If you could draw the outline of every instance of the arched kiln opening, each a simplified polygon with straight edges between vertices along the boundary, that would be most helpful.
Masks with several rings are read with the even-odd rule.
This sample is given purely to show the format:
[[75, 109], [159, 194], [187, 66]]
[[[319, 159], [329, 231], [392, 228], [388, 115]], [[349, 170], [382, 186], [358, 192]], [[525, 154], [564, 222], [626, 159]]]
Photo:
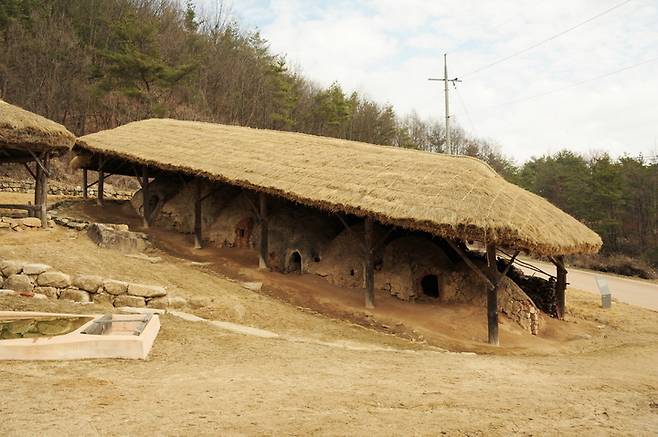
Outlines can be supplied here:
[[287, 273], [295, 273], [302, 274], [302, 259], [301, 254], [297, 251], [293, 251], [290, 255], [288, 260], [287, 267]]
[[424, 295], [433, 298], [439, 298], [439, 283], [437, 275], [431, 274], [423, 277], [420, 282], [421, 290]]

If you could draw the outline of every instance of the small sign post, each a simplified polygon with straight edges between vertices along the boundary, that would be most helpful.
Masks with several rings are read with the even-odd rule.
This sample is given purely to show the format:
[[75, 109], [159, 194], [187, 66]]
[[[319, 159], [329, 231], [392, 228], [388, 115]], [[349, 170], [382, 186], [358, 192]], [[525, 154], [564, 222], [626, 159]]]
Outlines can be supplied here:
[[600, 292], [602, 301], [602, 308], [607, 309], [611, 308], [612, 299], [612, 295], [611, 293], [606, 279], [600, 276], [596, 276], [596, 280], [597, 286]]

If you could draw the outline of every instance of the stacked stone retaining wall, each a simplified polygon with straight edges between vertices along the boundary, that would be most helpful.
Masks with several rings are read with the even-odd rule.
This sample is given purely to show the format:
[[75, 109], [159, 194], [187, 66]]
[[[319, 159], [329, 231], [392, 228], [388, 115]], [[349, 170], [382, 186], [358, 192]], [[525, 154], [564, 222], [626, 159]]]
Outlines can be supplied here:
[[0, 261], [0, 295], [17, 295], [42, 299], [54, 299], [67, 300], [82, 303], [92, 303], [110, 305], [117, 307], [145, 307], [159, 309], [164, 309], [168, 307], [183, 307], [186, 303], [184, 298], [167, 296], [167, 291], [163, 286], [141, 284], [86, 274], [70, 275], [54, 269], [50, 265], [11, 260]]

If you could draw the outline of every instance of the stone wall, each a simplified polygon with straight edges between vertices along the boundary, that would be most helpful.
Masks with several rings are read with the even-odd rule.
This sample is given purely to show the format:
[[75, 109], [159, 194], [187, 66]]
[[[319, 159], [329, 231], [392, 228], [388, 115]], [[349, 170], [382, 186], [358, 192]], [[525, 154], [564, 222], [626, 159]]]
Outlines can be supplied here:
[[[0, 179], [0, 192], [12, 192], [25, 193], [34, 192], [35, 181], [21, 181], [10, 179]], [[82, 197], [83, 191], [81, 186], [72, 186], [59, 183], [55, 181], [49, 181], [48, 194], [55, 195]], [[104, 196], [109, 199], [126, 200], [132, 198], [132, 193], [114, 189], [111, 185], [106, 183], [104, 186]], [[88, 196], [94, 199], [97, 195], [96, 186], [88, 188]]]
[[[498, 295], [498, 312], [516, 323], [529, 333], [537, 335], [541, 327], [542, 322], [539, 310], [533, 302], [515, 282], [506, 277], [500, 283]], [[485, 283], [478, 277], [463, 262], [456, 265], [453, 271], [449, 272], [442, 282], [442, 300], [449, 302], [460, 302], [467, 303], [482, 307], [487, 307]], [[487, 272], [486, 264], [478, 259], [472, 259], [475, 265]]]
[[0, 261], [0, 295], [17, 295], [41, 299], [57, 299], [83, 303], [92, 303], [115, 306], [144, 307], [162, 309], [170, 306], [175, 307], [184, 306], [186, 302], [181, 297], [169, 297], [163, 286], [139, 284], [87, 274], [72, 275], [53, 269], [50, 265], [11, 260]]
[[[312, 273], [323, 277], [329, 282], [342, 287], [364, 288], [365, 284], [365, 270], [363, 250], [364, 228], [362, 222], [355, 223], [347, 231], [334, 215], [280, 198], [268, 197], [269, 229], [268, 262], [271, 269], [286, 272]], [[437, 243], [425, 234], [398, 232], [397, 237], [375, 251], [375, 288], [389, 293], [403, 300], [434, 299], [438, 302], [471, 303], [480, 306], [485, 305], [486, 294], [483, 286], [474, 273], [459, 262], [455, 263]], [[258, 201], [253, 193], [217, 183], [204, 183], [201, 190], [205, 198], [202, 208], [202, 233], [206, 244], [218, 247], [257, 248], [259, 244], [260, 225], [256, 211]], [[194, 205], [196, 182], [157, 179], [150, 185], [155, 225], [174, 230], [189, 233], [193, 230]], [[539, 328], [539, 312], [530, 299], [511, 281], [505, 281], [500, 294], [500, 312], [535, 335]], [[376, 224], [374, 228], [374, 242], [390, 235], [384, 226]], [[133, 208], [140, 214], [142, 209], [141, 191], [131, 201]], [[430, 286], [425, 286], [427, 278], [432, 281]]]
[[41, 220], [35, 217], [22, 217], [18, 218], [14, 217], [0, 216], [0, 232], [4, 230], [18, 232], [26, 231], [27, 230], [38, 229], [42, 227]]

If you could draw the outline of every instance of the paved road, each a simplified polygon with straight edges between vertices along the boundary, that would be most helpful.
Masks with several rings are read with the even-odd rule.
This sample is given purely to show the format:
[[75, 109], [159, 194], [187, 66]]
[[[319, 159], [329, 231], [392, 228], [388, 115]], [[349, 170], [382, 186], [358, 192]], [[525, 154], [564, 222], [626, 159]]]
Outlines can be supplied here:
[[[568, 266], [567, 281], [571, 287], [594, 293], [599, 294], [595, 279], [596, 276], [604, 277], [607, 281], [613, 298], [626, 303], [658, 311], [658, 283], [636, 279], [629, 279], [613, 275], [602, 273], [576, 269]], [[554, 265], [533, 260], [523, 259], [524, 262], [528, 262], [545, 271], [555, 275], [555, 267]], [[521, 268], [527, 274], [535, 274], [542, 277], [543, 275], [522, 267]]]

